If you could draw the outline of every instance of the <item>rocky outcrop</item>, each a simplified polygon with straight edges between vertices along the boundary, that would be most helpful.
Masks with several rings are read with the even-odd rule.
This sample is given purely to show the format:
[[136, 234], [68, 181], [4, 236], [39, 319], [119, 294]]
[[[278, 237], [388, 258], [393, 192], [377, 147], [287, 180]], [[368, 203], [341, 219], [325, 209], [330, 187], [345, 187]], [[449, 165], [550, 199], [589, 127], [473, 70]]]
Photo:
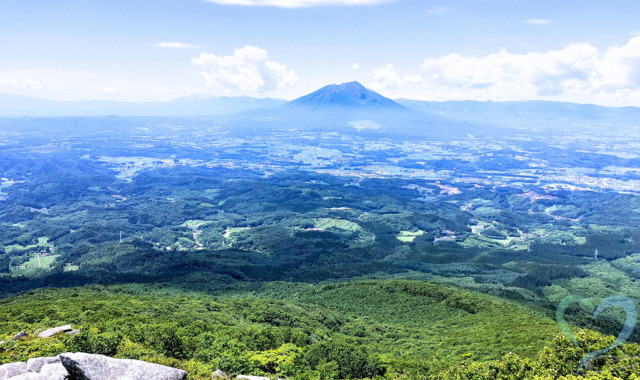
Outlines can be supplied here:
[[40, 358], [30, 359], [25, 363], [11, 363], [0, 366], [0, 380], [66, 380], [68, 373], [62, 364], [60, 358], [56, 357], [51, 357], [47, 358]]
[[224, 372], [219, 369], [218, 369], [213, 373], [212, 378], [214, 380], [230, 380], [230, 377]]
[[58, 362], [56, 363], [45, 364], [40, 367], [38, 371], [29, 371], [17, 376], [9, 378], [9, 380], [67, 380], [68, 373], [62, 365], [58, 359]]
[[0, 380], [5, 380], [19, 375], [27, 371], [27, 367], [26, 363], [11, 363], [0, 366]]
[[156, 364], [148, 363], [143, 361], [127, 359], [116, 359], [106, 356], [81, 353], [60, 354], [59, 356], [64, 366], [68, 371], [70, 380], [106, 380], [111, 379], [134, 380], [185, 380], [187, 374], [185, 371]]
[[27, 371], [32, 372], [40, 372], [43, 366], [50, 364], [60, 364], [61, 367], [61, 361], [59, 357], [44, 357], [42, 358], [36, 358], [28, 359], [27, 363]]
[[[37, 329], [33, 335], [38, 338], [49, 338], [61, 333], [65, 333], [71, 335], [77, 335], [80, 331], [79, 329], [73, 330], [71, 325], [62, 325], [64, 326], [59, 326], [42, 331], [42, 329]], [[24, 338], [28, 338], [31, 336], [24, 331], [21, 331], [12, 337], [14, 341], [18, 341]], [[4, 341], [0, 341], [0, 344], [4, 343]]]
[[73, 330], [71, 326], [72, 325], [65, 325], [63, 326], [62, 326], [51, 328], [41, 332], [38, 334], [38, 338], [46, 338], [51, 337], [59, 333], [70, 332]]
[[185, 380], [187, 375], [186, 371], [160, 365], [137, 360], [117, 359], [100, 355], [95, 355], [83, 353], [65, 353], [54, 357], [29, 359], [26, 363], [11, 363], [0, 366], [0, 380], [134, 380]]

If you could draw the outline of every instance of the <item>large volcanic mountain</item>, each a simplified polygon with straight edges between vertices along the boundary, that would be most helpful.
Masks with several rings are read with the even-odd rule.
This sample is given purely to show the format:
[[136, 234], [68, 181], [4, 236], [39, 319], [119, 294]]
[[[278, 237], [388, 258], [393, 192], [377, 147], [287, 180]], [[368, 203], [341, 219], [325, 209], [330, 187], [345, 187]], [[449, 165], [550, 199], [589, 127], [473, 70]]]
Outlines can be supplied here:
[[345, 108], [376, 109], [388, 108], [395, 109], [407, 109], [394, 101], [366, 88], [358, 82], [350, 82], [338, 85], [334, 84], [326, 86], [314, 92], [290, 102], [285, 106], [290, 107], [303, 107], [315, 109], [340, 108], [344, 110]]
[[365, 87], [357, 81], [337, 85], [333, 83], [314, 92], [279, 106], [267, 109], [247, 111], [227, 120], [237, 128], [268, 129], [294, 129], [324, 131], [431, 136], [455, 133], [456, 135], [465, 134], [471, 131], [470, 125], [446, 117], [433, 115], [404, 106]]

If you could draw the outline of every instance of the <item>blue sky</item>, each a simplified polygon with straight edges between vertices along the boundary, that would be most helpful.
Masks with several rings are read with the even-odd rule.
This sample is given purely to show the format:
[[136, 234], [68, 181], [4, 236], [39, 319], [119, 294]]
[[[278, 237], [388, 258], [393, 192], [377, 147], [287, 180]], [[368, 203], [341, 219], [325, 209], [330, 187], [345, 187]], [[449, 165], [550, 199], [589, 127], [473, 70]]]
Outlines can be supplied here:
[[294, 98], [327, 84], [357, 80], [387, 96], [432, 100], [465, 99], [492, 100], [543, 99], [614, 105], [640, 105], [640, 7], [636, 0], [527, 0], [158, 0], [2, 0], [0, 10], [0, 92], [63, 100], [106, 99], [135, 101], [164, 100], [195, 94]]

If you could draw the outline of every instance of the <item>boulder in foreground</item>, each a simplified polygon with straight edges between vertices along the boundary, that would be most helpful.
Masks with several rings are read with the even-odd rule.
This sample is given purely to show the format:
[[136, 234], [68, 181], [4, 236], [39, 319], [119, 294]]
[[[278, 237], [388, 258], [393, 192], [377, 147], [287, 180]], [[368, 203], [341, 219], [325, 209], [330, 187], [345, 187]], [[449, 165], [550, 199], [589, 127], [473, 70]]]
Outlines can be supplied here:
[[95, 355], [83, 353], [66, 353], [59, 356], [69, 375], [69, 380], [111, 380], [115, 379], [124, 380], [185, 380], [187, 375], [185, 371], [157, 364], [149, 363], [143, 361], [127, 359], [117, 359], [101, 355]]
[[57, 364], [61, 363], [60, 357], [48, 357], [32, 358], [27, 360], [27, 366], [26, 370], [29, 372], [40, 372], [43, 367], [48, 364]]
[[27, 367], [26, 363], [11, 363], [5, 364], [0, 366], [0, 380], [6, 380], [24, 373], [27, 371]]

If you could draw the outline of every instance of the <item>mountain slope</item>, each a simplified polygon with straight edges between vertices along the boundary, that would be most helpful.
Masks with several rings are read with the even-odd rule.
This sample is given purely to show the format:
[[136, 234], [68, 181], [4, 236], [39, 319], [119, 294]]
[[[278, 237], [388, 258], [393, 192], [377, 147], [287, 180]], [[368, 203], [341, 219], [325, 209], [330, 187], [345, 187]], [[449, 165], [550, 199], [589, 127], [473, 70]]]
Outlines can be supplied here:
[[[158, 285], [89, 286], [63, 289], [41, 289], [0, 301], [0, 354], [0, 364], [76, 351], [143, 360], [184, 369], [192, 380], [206, 380], [218, 368], [228, 373], [304, 379], [313, 378], [351, 379], [372, 378], [383, 373], [388, 378], [444, 380], [537, 378], [554, 379], [574, 373], [580, 360], [585, 354], [610, 345], [614, 339], [586, 330], [576, 332], [579, 348], [557, 333], [559, 329], [555, 323], [511, 302], [445, 285], [412, 281], [370, 281], [333, 284], [270, 283], [254, 293], [235, 291], [232, 296], [185, 292]], [[589, 376], [605, 369], [616, 370], [616, 379], [635, 379], [640, 345], [629, 344], [610, 352], [626, 361], [598, 360]], [[81, 331], [73, 336], [62, 334], [50, 338], [35, 339], [34, 330], [69, 323]], [[27, 336], [16, 341], [10, 338], [19, 331], [25, 331]]]
[[381, 135], [410, 135], [419, 136], [466, 135], [479, 129], [472, 128], [469, 122], [460, 122], [454, 119], [430, 114], [400, 105], [394, 101], [366, 88], [358, 82], [329, 85], [309, 94], [279, 106], [263, 110], [253, 110], [230, 116], [225, 122], [237, 128], [251, 128], [255, 130], [284, 129], [295, 129]]
[[407, 109], [394, 101], [366, 88], [358, 82], [350, 82], [338, 85], [334, 84], [326, 86], [314, 92], [287, 103], [286, 107], [307, 107], [313, 109], [318, 109], [335, 107], [348, 108], [358, 108], [379, 109], [384, 108]]
[[640, 108], [632, 107], [606, 107], [597, 105], [547, 101], [510, 101], [506, 102], [478, 101], [444, 101], [444, 102], [397, 99], [396, 101], [404, 106], [442, 117], [452, 117], [473, 122], [489, 122], [504, 126], [527, 129], [535, 128], [548, 130], [573, 128], [581, 130], [585, 128], [637, 128], [640, 124]]
[[[417, 366], [433, 358], [445, 359], [455, 364], [463, 354], [474, 351], [474, 360], [497, 359], [510, 351], [531, 358], [552, 340], [558, 329], [554, 322], [515, 304], [486, 295], [439, 284], [410, 281], [360, 281], [348, 283], [319, 285], [296, 283], [271, 283], [254, 293], [237, 289], [230, 297], [223, 293], [213, 295], [167, 288], [161, 285], [137, 284], [104, 287], [95, 286], [61, 289], [41, 289], [0, 301], [0, 340], [7, 340], [21, 330], [31, 333], [37, 329], [71, 323], [82, 331], [79, 336], [50, 345], [53, 341], [22, 342], [10, 345], [11, 350], [0, 353], [0, 363], [26, 360], [25, 355], [37, 355], [38, 346], [53, 355], [71, 349], [123, 357], [132, 355], [165, 356], [183, 360], [195, 359], [205, 365], [221, 366], [224, 371], [246, 373], [256, 369], [242, 357], [266, 354], [286, 344], [299, 347], [292, 352], [314, 350], [319, 344], [349, 342], [366, 347], [367, 351], [384, 359], [389, 369], [410, 363]], [[228, 356], [236, 356], [236, 364], [229, 360]]]

